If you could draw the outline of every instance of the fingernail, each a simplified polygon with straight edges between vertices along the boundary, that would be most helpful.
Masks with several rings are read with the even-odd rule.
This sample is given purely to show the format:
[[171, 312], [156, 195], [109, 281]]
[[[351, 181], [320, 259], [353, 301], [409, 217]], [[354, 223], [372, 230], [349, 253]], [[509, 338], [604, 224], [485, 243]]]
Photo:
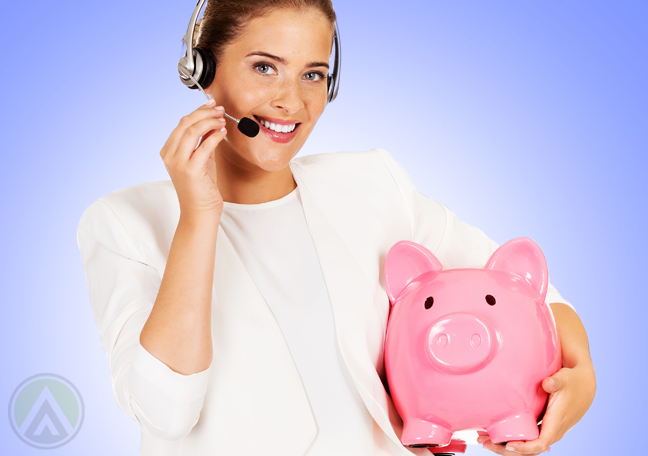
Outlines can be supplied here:
[[515, 448], [511, 447], [513, 446], [507, 445], [505, 448], [507, 451], [516, 452]]
[[224, 108], [222, 106], [218, 106], [214, 108], [218, 110], [224, 111]]
[[220, 132], [221, 131], [222, 132], [226, 131], [226, 129], [225, 127], [221, 128]]
[[215, 100], [212, 98], [210, 98], [210, 100], [209, 98], [205, 104], [206, 105], [211, 105], [215, 103]]
[[549, 381], [551, 384], [551, 388], [554, 388], [555, 387], [555, 383], [551, 377], [549, 380]]
[[550, 447], [547, 447], [547, 448], [546, 452], [550, 452]]

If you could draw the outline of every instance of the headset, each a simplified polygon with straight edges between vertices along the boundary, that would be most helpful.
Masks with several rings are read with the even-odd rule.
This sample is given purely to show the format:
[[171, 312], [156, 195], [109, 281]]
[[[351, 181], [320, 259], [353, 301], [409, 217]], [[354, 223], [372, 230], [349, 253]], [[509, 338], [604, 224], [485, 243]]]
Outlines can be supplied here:
[[[201, 46], [193, 47], [195, 26], [197, 22], [198, 16], [206, 0], [198, 0], [197, 4], [192, 15], [187, 31], [182, 41], [185, 43], [186, 53], [180, 60], [178, 64], [178, 70], [180, 78], [184, 85], [191, 89], [198, 89], [198, 87], [191, 79], [186, 77], [185, 74], [191, 75], [198, 83], [201, 87], [208, 87], [213, 81], [215, 74], [216, 64], [210, 50]], [[339, 88], [340, 73], [341, 67], [341, 44], [338, 26], [336, 20], [334, 34], [334, 47], [335, 53], [332, 73], [327, 76], [327, 101], [332, 102], [337, 96]]]

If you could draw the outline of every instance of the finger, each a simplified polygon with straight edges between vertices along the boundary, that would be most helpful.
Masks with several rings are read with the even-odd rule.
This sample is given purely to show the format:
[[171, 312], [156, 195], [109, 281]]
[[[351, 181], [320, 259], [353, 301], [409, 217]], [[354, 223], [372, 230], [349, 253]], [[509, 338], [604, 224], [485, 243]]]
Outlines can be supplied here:
[[563, 368], [550, 377], [544, 379], [542, 383], [542, 387], [547, 393], [551, 394], [555, 392], [564, 388], [565, 382], [565, 377], [567, 374], [566, 369]]
[[220, 142], [227, 135], [227, 130], [223, 127], [222, 131], [214, 132], [205, 140], [201, 142], [200, 146], [193, 152], [189, 160], [189, 165], [199, 167], [204, 165], [214, 150]]
[[165, 144], [163, 150], [166, 149], [171, 152], [176, 150], [180, 142], [185, 134], [187, 129], [199, 122], [206, 119], [215, 117], [222, 118], [223, 116], [224, 110], [222, 106], [215, 107], [204, 105], [191, 113], [181, 118], [177, 126], [171, 133]]
[[224, 119], [222, 118], [211, 118], [205, 119], [187, 129], [184, 135], [181, 139], [174, 153], [168, 158], [179, 160], [183, 162], [189, 159], [199, 144], [201, 137], [209, 135], [216, 131], [220, 131], [225, 125]]
[[555, 431], [551, 430], [545, 433], [541, 433], [540, 437], [536, 440], [523, 442], [508, 442], [506, 446], [512, 450], [519, 454], [535, 454], [547, 452], [550, 448], [550, 444], [554, 442], [553, 437], [549, 437], [549, 435], [555, 435]]
[[[482, 445], [484, 449], [491, 451], [497, 454], [504, 456], [515, 456], [521, 454], [518, 452], [513, 450], [513, 449], [510, 445], [511, 442], [505, 445], [501, 444], [495, 444], [489, 440], [486, 440]], [[538, 452], [534, 453], [522, 453], [530, 456], [537, 456]]]
[[[189, 116], [183, 117], [177, 127], [173, 130], [162, 149], [160, 153], [161, 158], [165, 161], [174, 157], [180, 148], [186, 151], [188, 142], [195, 141], [191, 150], [195, 148], [200, 137], [204, 135], [200, 134], [210, 131], [200, 127], [200, 122], [218, 118], [223, 119], [222, 114], [219, 116], [218, 112], [214, 111], [200, 119], [190, 120]], [[192, 140], [187, 141], [187, 135], [194, 136]], [[214, 129], [219, 130], [222, 126], [218, 126]]]
[[211, 130], [202, 136], [198, 145], [199, 146], [207, 140], [211, 135], [217, 131], [218, 130]]
[[496, 444], [488, 439], [482, 443], [482, 447], [487, 450], [503, 456], [513, 456], [517, 453], [506, 450], [505, 446], [501, 444]]
[[486, 441], [490, 439], [489, 438], [488, 436], [479, 436], [477, 439], [477, 443], [481, 445], [482, 444]]
[[167, 142], [169, 146], [175, 147], [187, 128], [202, 120], [211, 117], [221, 117], [224, 111], [222, 106], [215, 107], [204, 105], [191, 113], [182, 117], [176, 127], [172, 132]]
[[489, 434], [485, 431], [478, 431], [478, 434], [477, 443], [481, 445], [482, 444], [486, 441], [490, 439]]

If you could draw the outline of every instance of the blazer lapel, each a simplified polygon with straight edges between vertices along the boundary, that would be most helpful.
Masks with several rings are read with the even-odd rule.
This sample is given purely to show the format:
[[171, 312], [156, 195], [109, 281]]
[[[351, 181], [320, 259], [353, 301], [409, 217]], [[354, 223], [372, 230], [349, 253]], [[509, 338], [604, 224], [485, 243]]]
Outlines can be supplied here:
[[419, 453], [406, 449], [400, 442], [399, 437], [402, 432], [402, 422], [396, 411], [391, 399], [387, 394], [371, 358], [376, 349], [380, 351], [380, 363], [382, 363], [382, 356], [384, 332], [380, 330], [381, 323], [374, 306], [375, 289], [359, 266], [346, 246], [319, 208], [302, 175], [298, 164], [293, 161], [291, 167], [295, 179], [299, 187], [305, 216], [316, 250], [331, 303], [335, 324], [337, 340], [346, 365], [365, 404], [376, 422], [392, 442], [385, 442], [391, 451], [404, 454]]

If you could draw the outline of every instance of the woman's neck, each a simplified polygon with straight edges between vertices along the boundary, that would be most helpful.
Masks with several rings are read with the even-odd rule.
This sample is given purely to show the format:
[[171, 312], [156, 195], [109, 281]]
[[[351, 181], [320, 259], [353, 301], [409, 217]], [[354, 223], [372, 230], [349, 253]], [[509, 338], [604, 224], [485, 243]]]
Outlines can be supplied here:
[[[216, 154], [217, 170], [217, 185], [224, 201], [239, 204], [259, 204], [279, 199], [291, 193], [297, 186], [290, 168], [287, 164], [283, 169], [276, 171], [270, 171], [255, 167], [257, 169], [245, 169]], [[246, 165], [251, 166], [247, 161]]]

